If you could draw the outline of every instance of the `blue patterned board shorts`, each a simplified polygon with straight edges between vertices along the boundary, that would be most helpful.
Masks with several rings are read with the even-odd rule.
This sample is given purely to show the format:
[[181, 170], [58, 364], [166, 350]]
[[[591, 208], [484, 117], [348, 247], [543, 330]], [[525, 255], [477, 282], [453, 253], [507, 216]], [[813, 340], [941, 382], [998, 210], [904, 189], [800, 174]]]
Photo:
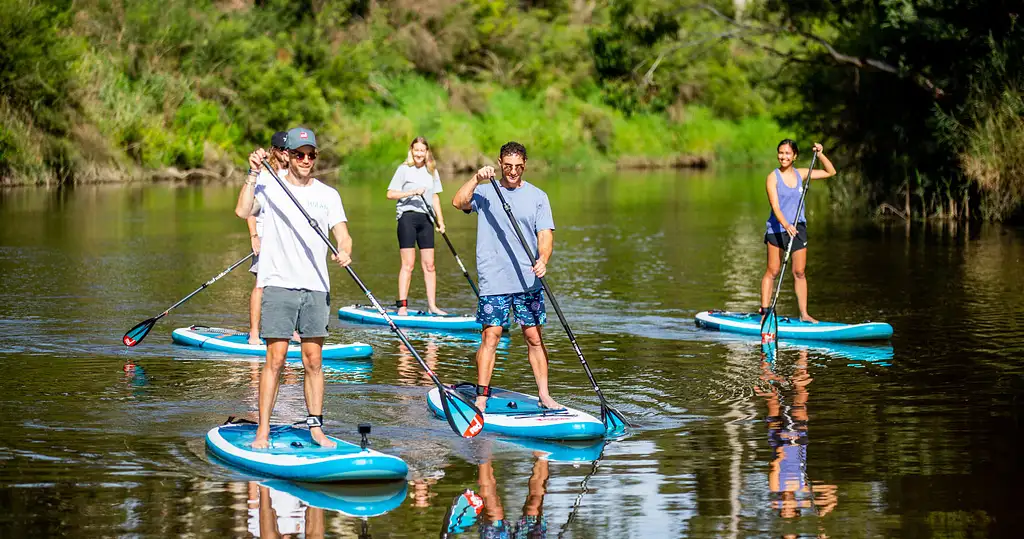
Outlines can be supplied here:
[[525, 292], [513, 294], [481, 296], [479, 300], [476, 316], [476, 321], [484, 326], [509, 326], [511, 309], [515, 311], [515, 319], [522, 327], [529, 327], [543, 325], [546, 321], [546, 313], [544, 304], [543, 289], [530, 292]]

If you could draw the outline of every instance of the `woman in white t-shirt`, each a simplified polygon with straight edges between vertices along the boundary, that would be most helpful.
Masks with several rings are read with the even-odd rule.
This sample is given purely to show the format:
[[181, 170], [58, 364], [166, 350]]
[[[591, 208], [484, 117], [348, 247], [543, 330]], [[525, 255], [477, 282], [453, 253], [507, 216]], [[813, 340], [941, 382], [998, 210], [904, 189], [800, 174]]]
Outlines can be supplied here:
[[[445, 228], [439, 197], [442, 188], [435, 162], [426, 139], [418, 136], [411, 144], [406, 161], [396, 171], [388, 187], [386, 198], [397, 201], [398, 236], [401, 260], [401, 265], [398, 282], [399, 295], [396, 303], [399, 315], [408, 315], [408, 294], [415, 262], [415, 247], [419, 246], [429, 312], [439, 314], [448, 314], [436, 306], [436, 275], [434, 261], [434, 230], [428, 211], [435, 217], [439, 231], [443, 233]], [[431, 209], [425, 204], [424, 200], [429, 201]]]

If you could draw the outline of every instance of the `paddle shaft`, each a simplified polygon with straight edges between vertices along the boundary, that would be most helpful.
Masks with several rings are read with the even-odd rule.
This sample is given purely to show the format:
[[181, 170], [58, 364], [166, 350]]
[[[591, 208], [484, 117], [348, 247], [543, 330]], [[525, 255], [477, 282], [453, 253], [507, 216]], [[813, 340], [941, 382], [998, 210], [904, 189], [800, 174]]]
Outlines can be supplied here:
[[[458, 264], [463, 274], [470, 285], [475, 294], [479, 299], [479, 291], [476, 284], [471, 277], [445, 232], [441, 232], [441, 234]], [[438, 222], [431, 206], [431, 205], [421, 193], [420, 196], [426, 206], [428, 216], [435, 228], [439, 228]]]
[[[344, 266], [348, 273], [377, 310], [383, 316], [390, 328], [397, 336], [441, 391], [445, 390], [443, 385], [412, 345], [402, 330], [398, 327], [373, 295], [350, 266]], [[340, 254], [338, 250], [319, 226], [317, 222], [311, 218], [302, 205], [286, 186], [266, 160], [263, 160], [263, 166], [280, 185], [284, 191], [300, 211], [310, 225], [336, 256]]]
[[198, 288], [154, 318], [154, 321], [159, 319], [168, 314], [170, 311], [184, 303], [209, 286], [232, 271], [255, 255], [256, 254], [251, 252], [243, 258], [239, 260], [220, 273], [203, 284]]
[[[797, 236], [793, 236], [788, 243], [783, 263], [780, 269], [779, 277], [769, 311], [774, 317], [774, 311], [777, 303], [785, 273], [786, 268], [790, 259], [793, 245]], [[815, 150], [812, 155], [812, 159], [808, 171], [807, 178], [804, 179], [804, 187], [798, 205], [793, 225], [794, 229], [798, 223], [799, 217], [804, 205], [805, 198], [810, 185], [811, 179], [818, 154]], [[764, 323], [762, 323], [762, 332], [763, 334]]]
[[[567, 322], [557, 301], [546, 281], [543, 277], [539, 277], [540, 282], [566, 333], [575, 352], [584, 368], [585, 372], [601, 402], [602, 407], [608, 408], [609, 406], [594, 377], [587, 361], [570, 327]], [[529, 246], [513, 213], [511, 207], [505, 199], [496, 180], [492, 177], [490, 181], [498, 196], [516, 234], [532, 265], [536, 265], [537, 260]]]

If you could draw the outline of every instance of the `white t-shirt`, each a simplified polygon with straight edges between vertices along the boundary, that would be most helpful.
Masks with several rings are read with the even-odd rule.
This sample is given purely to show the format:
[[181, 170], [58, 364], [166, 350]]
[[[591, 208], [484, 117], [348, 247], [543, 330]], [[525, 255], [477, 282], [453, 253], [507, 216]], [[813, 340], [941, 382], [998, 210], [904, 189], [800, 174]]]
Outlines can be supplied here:
[[[411, 191], [421, 188], [425, 189], [423, 196], [431, 205], [433, 195], [442, 192], [441, 182], [437, 169], [431, 175], [426, 166], [418, 167], [402, 164], [396, 171], [387, 189], [398, 191]], [[426, 214], [427, 210], [420, 196], [416, 195], [397, 200], [396, 207], [397, 215], [399, 219], [404, 212], [413, 211]]]
[[[284, 288], [330, 292], [327, 265], [328, 245], [323, 241], [273, 177], [260, 175], [257, 180], [255, 194], [263, 219], [260, 260], [257, 277], [257, 287], [273, 286]], [[347, 221], [339, 193], [334, 189], [313, 178], [311, 185], [297, 186], [284, 181], [290, 191], [332, 242], [331, 229], [339, 223]]]
[[[305, 534], [305, 526], [306, 506], [297, 498], [290, 494], [267, 487], [270, 500], [256, 500], [256, 502], [268, 503], [266, 507], [248, 508], [248, 530], [255, 537], [261, 537], [260, 516], [260, 511], [273, 511], [276, 515], [276, 534], [270, 535]], [[251, 505], [254, 500], [248, 500]]]

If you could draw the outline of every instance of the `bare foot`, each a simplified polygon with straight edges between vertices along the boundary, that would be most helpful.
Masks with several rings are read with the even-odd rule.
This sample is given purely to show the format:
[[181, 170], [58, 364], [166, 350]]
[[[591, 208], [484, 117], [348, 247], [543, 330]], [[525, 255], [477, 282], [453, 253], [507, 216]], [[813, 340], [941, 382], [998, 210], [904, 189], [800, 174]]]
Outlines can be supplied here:
[[551, 409], [564, 409], [564, 407], [556, 402], [549, 396], [544, 396], [539, 399], [541, 406]]
[[326, 435], [320, 427], [314, 427], [310, 429], [311, 440], [319, 446], [325, 448], [335, 448], [337, 444]]
[[261, 426], [257, 430], [255, 438], [252, 444], [252, 449], [265, 449], [270, 447], [269, 440], [269, 428], [265, 431]]
[[439, 315], [445, 315], [449, 314], [447, 312], [442, 310], [435, 306], [433, 306], [428, 309], [430, 313], [436, 314]]
[[408, 309], [405, 307], [400, 307], [397, 312], [398, 316], [407, 316], [408, 314]]
[[819, 322], [808, 314], [804, 313], [805, 314], [801, 314], [800, 319], [801, 321], [815, 324]]
[[486, 405], [488, 397], [481, 396], [477, 396], [475, 402], [476, 407], [482, 412], [486, 412]]
[[248, 340], [249, 345], [262, 345], [263, 343], [258, 334], [250, 333]]
[[301, 343], [301, 337], [297, 331], [293, 331], [293, 334], [291, 338], [291, 341]]

